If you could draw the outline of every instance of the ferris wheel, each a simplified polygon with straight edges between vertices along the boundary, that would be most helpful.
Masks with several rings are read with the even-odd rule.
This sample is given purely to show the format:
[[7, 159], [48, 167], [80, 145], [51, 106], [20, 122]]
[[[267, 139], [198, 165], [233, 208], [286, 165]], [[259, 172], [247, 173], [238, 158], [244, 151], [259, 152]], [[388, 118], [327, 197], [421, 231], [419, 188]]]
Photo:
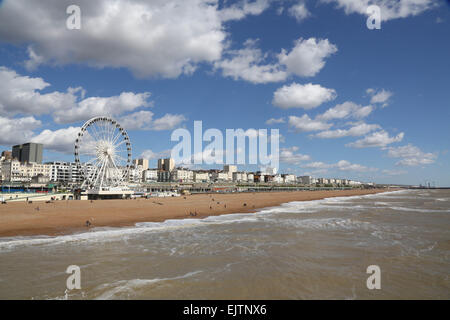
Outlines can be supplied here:
[[75, 162], [83, 182], [81, 187], [90, 189], [105, 190], [122, 186], [124, 185], [128, 178], [131, 165], [131, 143], [127, 133], [120, 125], [117, 121], [108, 117], [95, 117], [86, 122], [82, 127], [75, 142]]

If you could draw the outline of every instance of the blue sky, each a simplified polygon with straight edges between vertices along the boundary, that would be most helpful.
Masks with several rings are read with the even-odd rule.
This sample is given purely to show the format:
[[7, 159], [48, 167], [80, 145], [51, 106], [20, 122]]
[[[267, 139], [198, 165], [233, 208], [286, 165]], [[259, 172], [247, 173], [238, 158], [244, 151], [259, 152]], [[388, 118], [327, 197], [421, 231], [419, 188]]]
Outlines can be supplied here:
[[[45, 160], [72, 160], [72, 140], [79, 127], [93, 115], [107, 114], [126, 124], [133, 146], [133, 156], [146, 155], [152, 162], [176, 144], [170, 141], [171, 132], [178, 127], [192, 128], [194, 120], [202, 120], [204, 129], [251, 128], [279, 128], [282, 135], [280, 171], [329, 177], [345, 177], [383, 183], [417, 184], [431, 181], [442, 186], [450, 186], [450, 107], [449, 77], [450, 71], [450, 7], [444, 1], [416, 0], [395, 1], [393, 6], [385, 7], [385, 1], [347, 0], [305, 1], [260, 0], [254, 1], [146, 1], [80, 2], [82, 30], [66, 30], [66, 9], [70, 1], [5, 1], [0, 5], [0, 147], [7, 150], [13, 144], [30, 140], [45, 143]], [[375, 3], [381, 7], [381, 30], [369, 30], [366, 25], [365, 7]], [[69, 93], [68, 88], [83, 88]]]

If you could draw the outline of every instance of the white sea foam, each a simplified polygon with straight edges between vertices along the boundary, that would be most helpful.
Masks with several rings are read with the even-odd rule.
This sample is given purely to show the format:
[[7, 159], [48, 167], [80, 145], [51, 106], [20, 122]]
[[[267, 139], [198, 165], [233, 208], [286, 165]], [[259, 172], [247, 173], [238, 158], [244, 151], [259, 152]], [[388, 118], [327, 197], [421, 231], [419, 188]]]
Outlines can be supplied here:
[[74, 243], [122, 240], [125, 236], [134, 236], [145, 233], [154, 232], [160, 232], [173, 231], [177, 229], [199, 227], [214, 224], [225, 224], [249, 222], [253, 222], [257, 220], [254, 214], [229, 214], [218, 216], [212, 216], [202, 219], [172, 219], [161, 222], [148, 222], [136, 223], [134, 227], [111, 228], [109, 227], [94, 228], [87, 232], [52, 237], [48, 236], [14, 237], [4, 238], [0, 240], [0, 251], [11, 249], [21, 246], [50, 245], [57, 245], [65, 243]]
[[320, 219], [290, 219], [284, 222], [287, 224], [297, 227], [310, 229], [321, 230], [368, 230], [375, 227], [371, 223], [364, 221], [356, 220], [348, 218], [322, 218]]
[[450, 212], [450, 210], [431, 209], [421, 209], [405, 207], [394, 206], [390, 206], [389, 209], [400, 211], [404, 211], [419, 212], [427, 213], [438, 212]]
[[93, 289], [97, 291], [106, 289], [107, 287], [108, 291], [104, 292], [94, 299], [98, 300], [106, 300], [120, 297], [125, 294], [132, 295], [134, 291], [141, 288], [150, 286], [156, 283], [173, 280], [178, 280], [188, 278], [202, 272], [201, 270], [197, 270], [180, 276], [166, 278], [144, 279], [140, 279], [122, 280], [109, 284], [105, 284]]

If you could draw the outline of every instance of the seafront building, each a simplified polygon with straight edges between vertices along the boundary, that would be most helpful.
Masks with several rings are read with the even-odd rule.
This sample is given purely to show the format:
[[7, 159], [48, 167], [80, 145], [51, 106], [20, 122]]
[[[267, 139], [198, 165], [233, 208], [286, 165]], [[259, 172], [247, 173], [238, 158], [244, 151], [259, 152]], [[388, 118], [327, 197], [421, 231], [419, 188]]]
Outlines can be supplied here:
[[145, 183], [154, 183], [158, 182], [158, 170], [156, 169], [148, 169], [143, 171], [143, 176], [142, 181]]
[[163, 171], [172, 171], [175, 167], [175, 163], [174, 159], [170, 158], [165, 158], [167, 159], [159, 159], [158, 162], [158, 170]]
[[[233, 182], [241, 183], [242, 182], [248, 182], [248, 174], [245, 172], [233, 172], [232, 178]], [[250, 182], [253, 182], [253, 178], [252, 181]]]
[[45, 164], [45, 165], [50, 167], [50, 171], [49, 180], [55, 182], [66, 184], [72, 184], [81, 181], [82, 176], [77, 167], [76, 163], [72, 162], [64, 162], [57, 161], [53, 162], [49, 162]]
[[[243, 184], [253, 185], [258, 184], [316, 186], [314, 187], [326, 186], [357, 187], [362, 185], [362, 182], [337, 178], [316, 178], [307, 175], [299, 176], [288, 173], [278, 174], [276, 168], [266, 168], [256, 172], [247, 172], [239, 171], [236, 165], [224, 165], [222, 170], [218, 169], [202, 170], [193, 170], [181, 167], [177, 167], [173, 158], [157, 159], [157, 168], [149, 168], [149, 160], [140, 158], [133, 160], [129, 170], [128, 181], [134, 184], [181, 183], [230, 185]], [[42, 163], [42, 154], [43, 148], [41, 144], [27, 143], [14, 146], [12, 151], [2, 151], [0, 158], [0, 182], [5, 183], [27, 183], [44, 184], [49, 183], [68, 186], [78, 185], [83, 180], [84, 172], [80, 172], [76, 163], [59, 161]], [[89, 174], [94, 170], [93, 166], [89, 165], [84, 168]]]
[[42, 164], [43, 156], [43, 144], [37, 143], [24, 143], [26, 144], [16, 145], [12, 147], [12, 159], [16, 159], [22, 163], [35, 163]]
[[135, 167], [141, 166], [142, 170], [146, 170], [149, 169], [149, 163], [148, 159], [135, 159], [132, 161], [132, 165]]
[[228, 175], [228, 179], [229, 181], [233, 180], [233, 173], [237, 172], [237, 166], [235, 165], [224, 165], [223, 170], [223, 172], [227, 174]]
[[[233, 172], [221, 172], [222, 171], [217, 170], [216, 172], [212, 172], [211, 175], [210, 180], [214, 182], [222, 182], [231, 181]], [[231, 180], [230, 177], [230, 173], [231, 173]]]
[[178, 182], [192, 182], [194, 179], [194, 172], [191, 170], [182, 168], [178, 168], [174, 170], [173, 169], [171, 177], [171, 181]]
[[17, 160], [13, 160], [3, 161], [1, 167], [2, 177], [2, 181], [15, 182], [30, 182], [33, 177], [40, 175], [50, 177], [51, 171], [51, 166], [45, 164], [33, 163], [21, 163]]
[[292, 174], [286, 174], [284, 175], [283, 176], [283, 180], [282, 182], [286, 184], [294, 184], [296, 181], [296, 176]]
[[194, 182], [201, 183], [209, 182], [210, 180], [209, 173], [206, 171], [195, 171], [194, 174]]

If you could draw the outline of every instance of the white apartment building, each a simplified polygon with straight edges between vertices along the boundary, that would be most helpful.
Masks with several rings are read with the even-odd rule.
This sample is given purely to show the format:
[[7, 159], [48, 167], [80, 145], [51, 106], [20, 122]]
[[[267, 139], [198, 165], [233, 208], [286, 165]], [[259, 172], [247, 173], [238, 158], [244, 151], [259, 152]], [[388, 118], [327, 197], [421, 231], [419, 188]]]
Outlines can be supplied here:
[[236, 172], [237, 172], [237, 166], [235, 165], [225, 165], [223, 166], [223, 170], [228, 176], [228, 180], [233, 180], [233, 173]]
[[[31, 181], [33, 177], [41, 176], [41, 181], [45, 181], [47, 177], [49, 181], [64, 183], [76, 183], [82, 181], [82, 176], [77, 167], [76, 163], [64, 162], [52, 162], [43, 164], [33, 163], [21, 163], [17, 160], [9, 160], [3, 162], [2, 165], [1, 173], [3, 181], [14, 182], [27, 182]], [[90, 166], [88, 168], [88, 172], [92, 171], [94, 167]]]
[[209, 182], [210, 180], [209, 173], [207, 172], [199, 172], [195, 171], [194, 174], [194, 181], [197, 182]]
[[312, 180], [313, 178], [310, 176], [300, 176], [297, 178], [297, 182], [302, 184], [309, 185], [313, 183]]
[[232, 178], [234, 182], [247, 182], [248, 180], [248, 176], [246, 172], [233, 172], [233, 178]]
[[283, 183], [283, 177], [281, 175], [277, 174], [278, 175], [274, 175], [272, 181], [274, 183], [280, 184]]
[[143, 182], [151, 183], [153, 182], [157, 182], [158, 180], [158, 170], [156, 169], [148, 169], [143, 171], [143, 175], [142, 176]]
[[1, 159], [0, 157], [0, 181], [3, 181], [3, 175], [2, 170], [3, 162], [5, 161], [3, 156]]
[[283, 182], [287, 184], [292, 184], [296, 182], [296, 176], [291, 174], [285, 174], [283, 177]]
[[158, 159], [158, 170], [165, 171], [172, 171], [175, 167], [175, 160], [171, 158], [168, 158], [164, 159]]
[[149, 163], [148, 159], [135, 159], [132, 161], [132, 165], [135, 167], [141, 166], [143, 169], [144, 170], [150, 169], [149, 168]]
[[182, 169], [180, 168], [172, 171], [171, 180], [175, 182], [192, 182], [194, 179], [194, 172], [190, 170], [186, 169]]
[[20, 162], [16, 160], [11, 160], [7, 161], [2, 162], [2, 177], [3, 181], [10, 182], [16, 182], [29, 181], [22, 175], [21, 166]]
[[171, 180], [171, 172], [169, 171], [164, 171], [158, 170], [157, 173], [157, 181], [160, 182], [170, 182]]
[[138, 165], [136, 166], [132, 166], [129, 170], [129, 181], [133, 183], [137, 183], [142, 182], [144, 169], [142, 165]]
[[46, 163], [46, 165], [50, 166], [50, 180], [54, 182], [67, 183], [76, 183], [82, 181], [82, 175], [79, 171], [75, 162], [52, 162], [50, 163]]
[[[230, 180], [229, 172], [213, 172], [211, 175], [211, 180], [214, 181], [222, 182], [229, 181], [232, 179], [232, 175]], [[234, 173], [235, 172], [231, 173], [234, 174]]]
[[46, 164], [30, 163], [21, 163], [17, 160], [2, 161], [1, 172], [2, 180], [8, 182], [29, 182], [34, 177], [40, 175], [46, 177], [50, 177], [51, 173], [51, 166]]

